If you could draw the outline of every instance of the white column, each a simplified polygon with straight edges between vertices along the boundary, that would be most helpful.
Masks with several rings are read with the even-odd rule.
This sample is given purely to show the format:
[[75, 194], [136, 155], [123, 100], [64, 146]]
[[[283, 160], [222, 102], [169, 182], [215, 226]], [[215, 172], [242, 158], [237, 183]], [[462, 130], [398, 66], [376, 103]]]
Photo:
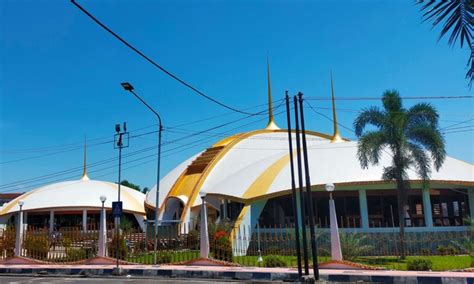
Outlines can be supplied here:
[[23, 212], [20, 208], [20, 210], [17, 217], [16, 235], [15, 252], [15, 256], [17, 257], [21, 256], [22, 247], [23, 233]]
[[54, 230], [54, 212], [52, 209], [50, 212], [49, 227], [49, 234], [52, 234]]
[[334, 260], [341, 260], [343, 259], [342, 254], [339, 235], [338, 228], [337, 218], [334, 200], [333, 201], [332, 196], [329, 201], [330, 217], [330, 221], [331, 243], [331, 259]]
[[85, 209], [83, 209], [82, 214], [82, 230], [83, 232], [87, 232], [87, 210]]
[[208, 258], [209, 256], [209, 243], [208, 232], [207, 211], [205, 199], [206, 198], [202, 198], [202, 203], [201, 210], [200, 214], [201, 214], [200, 235], [200, 257], [203, 258]]
[[104, 206], [102, 203], [102, 207], [100, 213], [100, 228], [99, 235], [98, 252], [98, 256], [101, 257], [105, 257], [106, 255], [106, 242], [107, 238], [106, 221], [106, 211]]
[[361, 228], [364, 229], [369, 229], [369, 223], [368, 212], [367, 201], [366, 190], [364, 189], [360, 189], [359, 192], [359, 202], [360, 210], [361, 224]]
[[423, 186], [422, 190], [422, 194], [423, 206], [424, 216], [425, 226], [429, 228], [431, 228], [433, 227], [433, 223], [432, 212], [430, 196], [429, 187]]

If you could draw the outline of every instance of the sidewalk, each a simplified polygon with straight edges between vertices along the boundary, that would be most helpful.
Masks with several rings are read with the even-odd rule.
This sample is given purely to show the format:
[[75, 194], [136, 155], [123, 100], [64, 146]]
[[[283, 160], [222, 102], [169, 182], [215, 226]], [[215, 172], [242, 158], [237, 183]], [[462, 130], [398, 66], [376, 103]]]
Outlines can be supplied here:
[[[229, 279], [248, 280], [293, 281], [297, 280], [297, 271], [293, 268], [275, 268], [207, 266], [163, 265], [159, 266], [149, 265], [120, 265], [125, 275], [144, 277], [185, 278], [220, 279]], [[346, 270], [320, 269], [320, 280], [347, 282], [355, 282], [360, 281], [390, 283], [462, 283], [474, 284], [474, 273], [470, 272], [430, 272], [375, 270]], [[73, 275], [96, 276], [109, 276], [113, 275], [114, 265], [0, 265], [0, 274], [49, 275]]]

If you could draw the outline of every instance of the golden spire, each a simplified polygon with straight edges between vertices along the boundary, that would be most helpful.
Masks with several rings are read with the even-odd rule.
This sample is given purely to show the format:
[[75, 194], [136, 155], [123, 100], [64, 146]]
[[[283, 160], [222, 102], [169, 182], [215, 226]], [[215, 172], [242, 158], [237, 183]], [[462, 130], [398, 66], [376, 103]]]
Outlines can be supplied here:
[[82, 180], [90, 180], [88, 176], [87, 175], [87, 147], [86, 138], [84, 138], [84, 156], [83, 169], [83, 173], [81, 179]]
[[332, 70], [331, 72], [331, 89], [332, 101], [333, 121], [333, 137], [332, 135], [331, 143], [333, 143], [342, 142], [343, 140], [341, 136], [340, 135], [338, 127], [335, 102], [334, 89], [333, 85]]
[[278, 130], [280, 129], [276, 124], [274, 120], [272, 103], [271, 84], [270, 71], [270, 67], [268, 57], [267, 59], [267, 71], [268, 91], [268, 108], [269, 119], [266, 128], [268, 130]]

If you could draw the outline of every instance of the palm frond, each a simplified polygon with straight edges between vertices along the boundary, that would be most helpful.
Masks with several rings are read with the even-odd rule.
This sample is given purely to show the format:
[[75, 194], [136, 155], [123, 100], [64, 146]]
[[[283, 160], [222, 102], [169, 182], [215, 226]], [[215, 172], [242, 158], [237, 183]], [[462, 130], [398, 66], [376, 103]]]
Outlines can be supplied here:
[[382, 127], [384, 123], [384, 115], [381, 110], [377, 107], [376, 106], [372, 106], [372, 107], [364, 109], [357, 117], [354, 122], [353, 126], [355, 130], [355, 134], [359, 137], [361, 136], [364, 129], [367, 125], [372, 125], [378, 127]]
[[469, 82], [469, 87], [472, 87], [474, 80], [474, 0], [443, 0], [439, 1], [431, 0], [417, 0], [417, 4], [422, 5], [420, 9], [421, 11], [425, 11], [423, 15], [424, 21], [432, 21], [433, 28], [444, 21], [442, 29], [440, 33], [439, 40], [450, 32], [448, 43], [449, 45], [453, 46], [459, 41], [461, 48], [466, 44], [470, 48], [471, 53], [467, 63], [468, 70], [466, 74], [466, 78]]
[[469, 80], [469, 87], [472, 87], [472, 85], [474, 82], [474, 42], [471, 46], [471, 54], [469, 59], [468, 60], [467, 65], [468, 71], [466, 74], [466, 79]]
[[442, 165], [446, 157], [445, 142], [443, 137], [439, 129], [432, 127], [427, 124], [421, 124], [408, 128], [406, 134], [409, 140], [413, 143], [415, 143], [427, 149], [430, 153], [436, 170], [438, 171]]
[[398, 91], [394, 90], [387, 90], [389, 91], [385, 91], [382, 97], [382, 102], [386, 111], [391, 112], [400, 112], [402, 109], [402, 101]]
[[433, 21], [433, 26], [437, 25], [443, 21], [445, 21], [439, 37], [440, 39], [444, 36], [451, 30], [452, 31], [447, 43], [453, 46], [460, 37], [460, 46], [463, 47], [465, 41], [469, 47], [474, 40], [473, 36], [474, 16], [474, 0], [452, 0], [450, 1], [439, 1], [438, 3], [435, 1], [418, 1], [418, 4], [425, 4], [421, 7], [421, 11], [426, 11], [423, 15], [425, 21]]
[[372, 164], [378, 164], [380, 159], [381, 153], [385, 144], [387, 143], [387, 135], [382, 131], [374, 131], [366, 133], [362, 136], [358, 143], [358, 153], [357, 153], [360, 163], [363, 168], [368, 168], [369, 163]]
[[431, 162], [427, 154], [422, 147], [414, 143], [408, 143], [408, 147], [411, 153], [412, 160], [413, 160], [412, 164], [415, 166], [417, 174], [418, 174], [421, 179], [425, 182], [429, 180], [431, 172], [430, 162], [431, 164]]
[[415, 125], [419, 123], [428, 123], [434, 127], [437, 127], [438, 125], [439, 114], [436, 110], [431, 104], [427, 103], [418, 103], [410, 108], [407, 113], [408, 117], [408, 121], [409, 125]]

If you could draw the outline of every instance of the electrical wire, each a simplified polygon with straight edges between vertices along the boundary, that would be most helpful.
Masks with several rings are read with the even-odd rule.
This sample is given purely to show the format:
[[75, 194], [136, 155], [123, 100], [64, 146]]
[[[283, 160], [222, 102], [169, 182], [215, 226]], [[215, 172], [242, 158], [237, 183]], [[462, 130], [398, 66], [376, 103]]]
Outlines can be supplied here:
[[100, 21], [94, 16], [75, 1], [75, 0], [70, 1], [85, 14], [101, 27], [121, 42], [140, 56], [148, 62], [163, 72], [186, 87], [190, 89], [202, 97], [220, 106], [238, 113], [249, 115], [258, 115], [258, 113], [251, 113], [237, 109], [221, 102], [204, 93], [185, 81], [162, 66], [150, 58], [138, 49], [124, 39]]

